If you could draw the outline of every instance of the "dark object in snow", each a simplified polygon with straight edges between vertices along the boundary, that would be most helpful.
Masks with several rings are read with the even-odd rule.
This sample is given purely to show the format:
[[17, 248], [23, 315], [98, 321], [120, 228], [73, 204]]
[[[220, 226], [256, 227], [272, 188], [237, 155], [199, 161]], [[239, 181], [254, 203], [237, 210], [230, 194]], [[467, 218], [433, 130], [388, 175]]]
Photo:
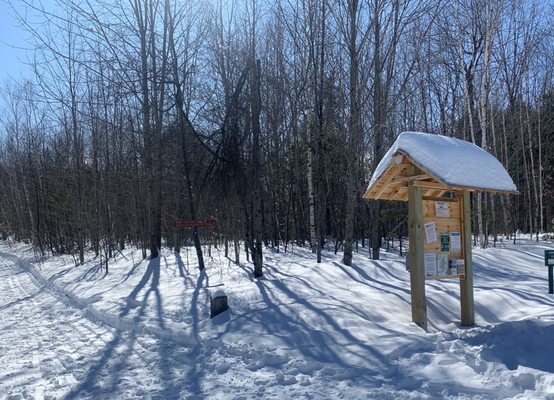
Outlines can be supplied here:
[[220, 289], [215, 292], [210, 298], [211, 308], [210, 318], [212, 318], [227, 310], [228, 308], [228, 300], [227, 296], [224, 291]]
[[548, 274], [549, 290], [549, 294], [554, 294], [553, 274], [554, 262], [554, 250], [545, 250], [545, 265], [548, 266]]

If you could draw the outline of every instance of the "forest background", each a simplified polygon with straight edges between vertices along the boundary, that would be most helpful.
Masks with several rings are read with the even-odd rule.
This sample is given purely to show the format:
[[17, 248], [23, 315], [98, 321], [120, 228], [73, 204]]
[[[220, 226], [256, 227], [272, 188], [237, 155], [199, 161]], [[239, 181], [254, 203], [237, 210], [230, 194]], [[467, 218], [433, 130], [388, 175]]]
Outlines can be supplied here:
[[[495, 245], [499, 235], [520, 231], [536, 235], [554, 228], [554, 58], [553, 3], [529, 0], [267, 0], [221, 1], [153, 0], [57, 0], [47, 3], [25, 0], [9, 7], [29, 35], [31, 78], [6, 80], [2, 86], [3, 108], [0, 114], [0, 232], [34, 244], [39, 253], [73, 254], [77, 263], [83, 263], [88, 249], [103, 257], [107, 269], [110, 257], [127, 245], [143, 248], [143, 257], [157, 257], [161, 247], [195, 246], [203, 268], [202, 244], [221, 245], [238, 263], [242, 250], [253, 261], [255, 277], [263, 274], [263, 246], [286, 251], [291, 244], [310, 246], [320, 261], [322, 247], [343, 253], [343, 261], [350, 266], [357, 246], [369, 246], [376, 260], [384, 241], [406, 237], [406, 203], [366, 201], [361, 197], [378, 162], [401, 131], [423, 131], [469, 140], [496, 156], [509, 172], [522, 195], [507, 198], [488, 194], [473, 195], [475, 240], [482, 246]], [[216, 218], [216, 227], [187, 230], [174, 230], [172, 221]]]

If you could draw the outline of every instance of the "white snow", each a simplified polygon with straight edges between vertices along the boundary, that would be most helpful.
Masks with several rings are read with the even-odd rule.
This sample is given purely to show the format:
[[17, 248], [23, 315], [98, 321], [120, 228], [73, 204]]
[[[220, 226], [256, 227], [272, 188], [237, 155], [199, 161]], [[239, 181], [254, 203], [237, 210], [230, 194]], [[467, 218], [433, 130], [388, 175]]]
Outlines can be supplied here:
[[517, 188], [508, 173], [499, 161], [492, 155], [483, 149], [469, 142], [454, 138], [444, 136], [418, 132], [402, 132], [378, 165], [370, 181], [369, 188], [373, 185], [394, 162], [394, 157], [399, 154], [405, 154], [420, 167], [429, 173], [440, 182], [449, 185], [490, 191], [511, 192], [517, 192]]
[[[66, 398], [127, 399], [131, 398], [294, 399], [342, 398], [347, 399], [506, 399], [554, 399], [554, 296], [547, 294], [547, 271], [543, 261], [544, 248], [554, 248], [552, 241], [536, 244], [523, 241], [515, 245], [504, 242], [498, 249], [474, 249], [476, 327], [463, 330], [459, 325], [459, 285], [457, 280], [429, 281], [426, 286], [430, 332], [426, 333], [411, 322], [409, 279], [403, 258], [394, 251], [384, 252], [382, 261], [370, 261], [365, 250], [355, 254], [354, 267], [343, 266], [339, 255], [324, 251], [322, 264], [317, 264], [309, 250], [295, 247], [289, 253], [265, 250], [265, 279], [252, 280], [250, 263], [236, 264], [212, 247], [205, 273], [198, 273], [192, 249], [185, 249], [180, 256], [165, 250], [157, 261], [141, 260], [139, 251], [128, 250], [116, 257], [106, 275], [92, 255], [84, 266], [74, 266], [72, 257], [51, 257], [36, 262], [29, 246], [0, 244], [0, 380], [0, 398]], [[224, 289], [229, 301], [229, 310], [210, 320], [210, 293]]]
[[215, 298], [224, 297], [226, 296], [225, 292], [221, 289], [217, 289], [216, 291], [211, 294], [211, 298]]

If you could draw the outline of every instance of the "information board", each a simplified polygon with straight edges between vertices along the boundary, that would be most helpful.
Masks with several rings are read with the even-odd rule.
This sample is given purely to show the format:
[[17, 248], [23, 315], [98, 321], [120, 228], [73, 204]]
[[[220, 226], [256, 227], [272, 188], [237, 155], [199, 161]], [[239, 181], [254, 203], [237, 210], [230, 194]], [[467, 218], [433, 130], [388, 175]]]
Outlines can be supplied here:
[[460, 198], [430, 199], [424, 199], [422, 203], [423, 209], [424, 264], [425, 264], [426, 279], [438, 279], [464, 275], [464, 270], [463, 265], [459, 265], [458, 260], [463, 260], [462, 214]]

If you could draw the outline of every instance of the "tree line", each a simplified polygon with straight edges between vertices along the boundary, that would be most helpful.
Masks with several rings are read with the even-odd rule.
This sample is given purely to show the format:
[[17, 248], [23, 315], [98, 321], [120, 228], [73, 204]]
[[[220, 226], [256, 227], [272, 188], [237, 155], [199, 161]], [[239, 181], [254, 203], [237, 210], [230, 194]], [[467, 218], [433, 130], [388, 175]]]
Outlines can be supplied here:
[[[374, 168], [400, 132], [408, 130], [430, 132], [469, 140], [495, 155], [509, 171], [522, 195], [509, 198], [474, 194], [474, 233], [483, 247], [500, 234], [520, 230], [532, 234], [554, 229], [554, 106], [552, 4], [529, 0], [275, 0], [213, 1], [163, 0], [57, 0], [50, 8], [37, 1], [25, 0], [26, 11], [38, 17], [30, 21], [13, 6], [35, 49], [30, 58], [31, 77], [3, 83], [5, 105], [1, 113], [0, 170], [0, 231], [33, 244], [41, 253], [72, 253], [81, 264], [89, 248], [107, 261], [126, 245], [142, 248], [144, 257], [157, 257], [163, 245], [179, 251], [182, 246], [194, 245], [203, 269], [202, 240], [220, 244], [239, 261], [241, 243], [254, 264], [254, 276], [263, 275], [263, 245], [286, 250], [292, 244], [311, 247], [319, 262], [326, 246], [343, 253], [344, 264], [351, 265], [356, 246], [369, 246], [375, 260], [385, 239], [406, 236], [405, 203], [366, 202], [361, 198]], [[172, 228], [172, 220], [217, 218], [217, 227], [211, 230], [178, 231]]]

